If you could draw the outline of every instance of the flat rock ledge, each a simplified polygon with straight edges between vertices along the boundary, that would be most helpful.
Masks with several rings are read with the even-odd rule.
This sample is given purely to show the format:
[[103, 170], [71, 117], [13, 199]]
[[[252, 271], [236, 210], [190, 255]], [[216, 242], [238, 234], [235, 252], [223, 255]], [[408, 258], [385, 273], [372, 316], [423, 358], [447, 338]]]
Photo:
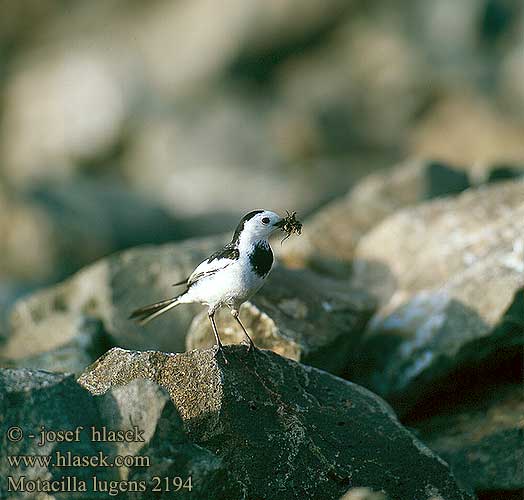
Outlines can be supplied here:
[[[199, 451], [199, 479], [207, 485], [203, 498], [231, 500], [251, 498], [278, 499], [338, 499], [353, 487], [364, 487], [383, 493], [393, 500], [422, 500], [426, 499], [457, 500], [475, 498], [458, 486], [448, 466], [401, 425], [390, 407], [376, 395], [357, 385], [267, 351], [248, 352], [246, 346], [237, 345], [225, 347], [226, 362], [211, 349], [175, 354], [152, 351], [141, 352], [113, 348], [91, 365], [78, 379], [79, 384], [96, 396], [139, 379], [149, 379], [166, 390], [174, 404], [169, 406], [170, 416], [163, 415], [152, 438], [141, 452], [157, 458], [163, 455], [181, 476], [186, 460], [178, 455], [176, 444], [182, 441]], [[184, 433], [183, 441], [180, 434], [180, 422]], [[131, 470], [130, 478], [138, 476]]]

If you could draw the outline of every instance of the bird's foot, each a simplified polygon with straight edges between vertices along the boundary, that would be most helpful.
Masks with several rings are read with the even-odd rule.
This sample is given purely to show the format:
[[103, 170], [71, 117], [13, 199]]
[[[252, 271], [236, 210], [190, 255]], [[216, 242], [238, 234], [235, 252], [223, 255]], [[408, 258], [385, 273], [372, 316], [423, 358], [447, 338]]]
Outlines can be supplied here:
[[250, 340], [248, 341], [243, 341], [242, 343], [243, 345], [247, 345], [247, 352], [249, 353], [258, 351], [258, 349], [254, 343]]
[[214, 348], [214, 357], [216, 358], [219, 356], [221, 356], [224, 362], [224, 364], [228, 364], [228, 361], [225, 355], [222, 345], [215, 345]]

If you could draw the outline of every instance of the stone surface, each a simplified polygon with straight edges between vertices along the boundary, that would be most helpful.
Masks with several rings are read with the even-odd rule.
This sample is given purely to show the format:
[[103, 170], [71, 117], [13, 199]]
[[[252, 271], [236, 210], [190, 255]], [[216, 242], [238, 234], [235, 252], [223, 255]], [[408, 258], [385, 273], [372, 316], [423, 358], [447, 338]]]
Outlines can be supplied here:
[[130, 313], [138, 307], [176, 294], [177, 290], [171, 285], [188, 276], [197, 264], [224, 243], [223, 236], [152, 247], [140, 247], [107, 257], [84, 269], [63, 283], [35, 293], [15, 305], [11, 316], [10, 343], [14, 346], [20, 346], [30, 341], [41, 346], [40, 353], [68, 342], [81, 330], [78, 326], [85, 320], [100, 321], [108, 344], [134, 348], [156, 348], [172, 351], [180, 351], [185, 349], [185, 334], [194, 315], [201, 308], [190, 305], [178, 308], [167, 317], [161, 318], [147, 326], [141, 327], [128, 319]]
[[[50, 455], [59, 450], [63, 452], [70, 451], [77, 455], [95, 455], [99, 452], [108, 452], [110, 447], [103, 443], [93, 443], [88, 438], [79, 442], [61, 443], [48, 442], [39, 447], [39, 433], [42, 425], [49, 430], [74, 429], [79, 425], [87, 429], [93, 425], [99, 427], [103, 424], [94, 398], [76, 383], [74, 377], [60, 374], [52, 374], [44, 371], [0, 369], [0, 432], [1, 438], [0, 457], [0, 497], [5, 498], [27, 498], [8, 493], [8, 475], [16, 479], [23, 475], [29, 480], [54, 478], [60, 480], [61, 476], [69, 474], [88, 481], [94, 470], [86, 468], [64, 468], [39, 466], [23, 468], [9, 466], [7, 455]], [[12, 442], [7, 439], [7, 431], [13, 426], [22, 428], [24, 438], [17, 442]], [[100, 479], [116, 479], [116, 471], [110, 468], [102, 468], [98, 470]], [[84, 498], [81, 494], [69, 493], [71, 499]], [[34, 440], [28, 436], [32, 433], [35, 435]]]
[[[217, 213], [238, 214], [246, 213], [256, 207], [266, 207], [276, 211], [295, 210], [300, 213], [324, 200], [326, 195], [343, 192], [355, 174], [347, 174], [345, 163], [333, 160], [326, 164], [323, 157], [310, 158], [308, 143], [316, 141], [314, 132], [301, 131], [308, 126], [303, 123], [301, 115], [283, 104], [272, 102], [269, 96], [262, 94], [255, 98], [234, 86], [225, 87], [198, 97], [199, 107], [194, 102], [179, 105], [174, 112], [167, 114], [164, 109], [150, 113], [136, 127], [121, 166], [126, 179], [132, 187], [159, 200], [175, 214], [188, 215]], [[362, 164], [369, 168], [364, 159]]]
[[0, 230], [2, 234], [0, 241], [0, 253], [2, 257], [0, 261], [0, 279], [9, 281], [18, 280], [37, 282], [46, 278], [55, 270], [56, 256], [53, 238], [53, 227], [51, 221], [34, 205], [17, 200], [10, 191], [0, 182]]
[[441, 161], [475, 166], [477, 174], [482, 177], [490, 164], [503, 162], [518, 163], [524, 159], [524, 145], [521, 139], [524, 133], [524, 127], [521, 122], [502, 112], [493, 104], [468, 90], [463, 89], [450, 93], [437, 102], [432, 111], [412, 132], [409, 151], [413, 156], [435, 158]]
[[[471, 266], [476, 265], [499, 249], [508, 252], [508, 260], [503, 262], [509, 270], [519, 271], [521, 213], [523, 209], [524, 181], [515, 181], [471, 190], [453, 199], [436, 200], [411, 209], [401, 210], [378, 225], [361, 240], [355, 255], [354, 275], [353, 281], [374, 290], [382, 302], [387, 302], [396, 290], [420, 291], [446, 282]], [[375, 262], [383, 264], [388, 268], [391, 279], [384, 282], [376, 281]]]
[[370, 488], [358, 487], [356, 488], [352, 488], [339, 500], [387, 500], [385, 495], [379, 492], [373, 492]]
[[[358, 343], [367, 321], [375, 310], [374, 303], [364, 291], [348, 288], [346, 282], [326, 278], [306, 270], [289, 270], [278, 265], [272, 272], [263, 288], [248, 302], [240, 308], [240, 318], [257, 347], [271, 350], [289, 358], [335, 373], [340, 373], [345, 366], [347, 358]], [[215, 342], [214, 335], [206, 311], [195, 318], [188, 332], [186, 344], [188, 349], [213, 346]], [[217, 323], [222, 341], [226, 343], [238, 343], [246, 340], [240, 327], [225, 307], [217, 315]]]
[[464, 364], [479, 362], [501, 349], [514, 349], [524, 344], [524, 204], [524, 182], [514, 182], [484, 189], [472, 190], [454, 199], [439, 200], [399, 212], [385, 221], [362, 239], [356, 252], [354, 283], [367, 289], [383, 304], [370, 323], [360, 350], [359, 360], [351, 362], [354, 376], [397, 405], [410, 405], [458, 367]]
[[31, 330], [17, 329], [15, 333], [7, 335], [0, 355], [0, 365], [11, 367], [47, 370], [57, 372], [80, 373], [89, 364], [102, 354], [111, 345], [100, 321], [89, 317], [78, 318], [77, 322], [69, 321], [64, 317], [56, 316], [51, 321], [44, 323], [34, 323], [35, 328]]
[[503, 490], [510, 491], [524, 488], [524, 449], [522, 445], [524, 436], [524, 390], [521, 384], [502, 384], [495, 386], [487, 382], [489, 390], [475, 391], [466, 401], [449, 411], [414, 424], [421, 439], [450, 464], [456, 476], [479, 492], [488, 492], [494, 490]]
[[0, 192], [0, 229], [5, 236], [0, 242], [0, 250], [4, 257], [0, 265], [0, 276], [40, 284], [61, 279], [99, 258], [119, 250], [142, 244], [162, 243], [200, 235], [205, 231], [209, 234], [220, 232], [228, 227], [216, 220], [213, 227], [202, 218], [198, 220], [172, 216], [153, 197], [147, 197], [111, 182], [95, 180], [77, 180], [73, 182], [57, 182], [53, 185], [43, 185], [26, 192]]
[[[101, 397], [94, 398], [101, 422], [105, 425], [107, 429], [127, 431], [135, 426], [144, 433], [140, 437], [144, 440], [115, 442], [111, 451], [122, 456], [128, 455], [149, 457], [150, 465], [156, 465], [156, 458], [145, 452], [157, 430], [162, 415], [168, 405], [169, 397], [166, 391], [150, 380], [144, 379], [137, 379], [124, 386], [116, 387]], [[130, 473], [139, 467], [132, 467], [120, 466], [118, 470], [119, 477], [123, 479], [129, 479]], [[173, 424], [171, 430], [176, 432], [176, 415], [173, 413]], [[153, 474], [149, 474], [147, 478], [149, 483]]]
[[[356, 385], [266, 351], [249, 352], [242, 346], [227, 346], [225, 350], [227, 365], [210, 350], [173, 354], [150, 351], [138, 352], [114, 348], [92, 365], [79, 379], [79, 383], [94, 394], [102, 394], [114, 387], [124, 385], [138, 378], [146, 378], [154, 381], [167, 390], [182, 421], [186, 438], [203, 453], [200, 469], [204, 476], [216, 478], [206, 491], [207, 497], [230, 500], [256, 496], [267, 498], [340, 498], [352, 485], [365, 484], [370, 488], [383, 491], [392, 498], [420, 500], [435, 497], [457, 500], [474, 497], [458, 488], [446, 465], [400, 425], [391, 409], [378, 397]], [[164, 415], [165, 419], [150, 443], [150, 453], [168, 455], [170, 439], [179, 444], [185, 438], [169, 431], [170, 426], [177, 426], [177, 419]]]
[[16, 301], [26, 294], [30, 293], [30, 289], [28, 289], [22, 285], [16, 283], [2, 282], [0, 284], [0, 346], [7, 337], [8, 325], [8, 320], [11, 308]]
[[[188, 500], [192, 498], [215, 498], [212, 493], [216, 491], [218, 484], [227, 479], [226, 461], [212, 451], [192, 441], [186, 434], [184, 430], [184, 423], [174, 405], [167, 403], [155, 424], [155, 432], [148, 444], [141, 450], [141, 454], [152, 457], [152, 463], [147, 469], [141, 468], [131, 468], [128, 476], [130, 481], [144, 481], [151, 484], [151, 477], [156, 476], [162, 478], [182, 478], [182, 485], [187, 485], [176, 491], [176, 497]], [[173, 498], [175, 493], [167, 491], [155, 492], [155, 498]], [[142, 500], [145, 494], [137, 492], [129, 494], [130, 499]], [[165, 484], [160, 488], [166, 490]], [[191, 491], [187, 488], [191, 485]]]
[[[377, 148], [400, 148], [418, 111], [426, 105], [432, 94], [432, 67], [428, 65], [418, 45], [409, 42], [400, 18], [385, 13], [380, 2], [367, 5], [367, 14], [356, 12], [342, 20], [329, 35], [325, 43], [307, 52], [297, 54], [279, 68], [277, 82], [283, 100], [290, 103], [291, 107], [302, 110], [308, 122], [313, 123], [321, 138], [320, 146], [338, 153], [347, 151], [362, 144]], [[361, 57], [364, 50], [367, 57]], [[381, 119], [376, 119], [379, 112]]]
[[[54, 465], [22, 468], [9, 465], [7, 457], [14, 455], [52, 455], [54, 462], [58, 452], [67, 458], [67, 452], [89, 458], [102, 452], [109, 465], [117, 455], [146, 457], [156, 467], [161, 459], [143, 453], [157, 431], [170, 396], [151, 380], [140, 379], [110, 391], [100, 397], [94, 397], [78, 385], [72, 375], [55, 374], [44, 371], [20, 369], [0, 369], [0, 429], [2, 433], [0, 494], [5, 498], [16, 499], [29, 497], [12, 493], [7, 496], [7, 475], [13, 476], [17, 480], [22, 473], [28, 480], [59, 480], [64, 476], [70, 476], [86, 482], [87, 492], [68, 492], [61, 495], [51, 495], [44, 498], [70, 498], [88, 500], [107, 497], [107, 492], [95, 493], [92, 480], [94, 474], [99, 481], [110, 480], [116, 481], [129, 479], [130, 470], [135, 471], [141, 467], [112, 466], [106, 467], [58, 467]], [[106, 431], [127, 431], [136, 427], [141, 431], [140, 440], [125, 442], [97, 442], [91, 440], [91, 427], [102, 433], [105, 425]], [[74, 431], [82, 425], [78, 435], [79, 441], [57, 442], [50, 440], [41, 446], [41, 430], [54, 431]], [[182, 423], [170, 403], [170, 432], [183, 435]], [[10, 442], [6, 437], [7, 430], [13, 426], [21, 427], [25, 437], [19, 442]], [[201, 454], [198, 448], [188, 446], [186, 453], [191, 452], [198, 458]], [[152, 473], [144, 479], [150, 489]], [[177, 461], [182, 458], [182, 453], [177, 453]], [[188, 465], [192, 463], [188, 455], [186, 459]], [[36, 435], [34, 439], [30, 437], [30, 433]]]
[[[19, 55], [7, 74], [5, 108], [0, 135], [2, 168], [17, 185], [27, 185], [44, 178], [54, 179], [72, 176], [87, 164], [91, 169], [99, 158], [114, 155], [126, 140], [130, 131], [129, 125], [141, 120], [144, 109], [168, 108], [174, 99], [184, 100], [216, 82], [229, 65], [244, 54], [258, 55], [301, 39], [334, 22], [347, 7], [348, 2], [340, 0], [309, 1], [306, 6], [296, 0], [274, 2], [229, 0], [225, 10], [211, 0], [198, 0], [185, 4], [156, 1], [144, 5], [121, 1], [107, 3], [71, 6], [38, 27], [38, 44], [29, 44]], [[185, 28], [197, 24], [202, 30], [191, 32]], [[168, 55], [165, 47], [177, 47]]]
[[290, 240], [285, 246], [277, 249], [280, 257], [289, 265], [298, 267], [306, 265], [339, 275], [344, 272], [344, 267], [348, 268], [356, 247], [361, 237], [388, 216], [400, 209], [433, 197], [460, 192], [469, 186], [466, 171], [437, 162], [412, 160], [385, 170], [369, 175], [355, 185], [347, 195], [328, 204], [305, 221], [305, 230], [299, 239]]

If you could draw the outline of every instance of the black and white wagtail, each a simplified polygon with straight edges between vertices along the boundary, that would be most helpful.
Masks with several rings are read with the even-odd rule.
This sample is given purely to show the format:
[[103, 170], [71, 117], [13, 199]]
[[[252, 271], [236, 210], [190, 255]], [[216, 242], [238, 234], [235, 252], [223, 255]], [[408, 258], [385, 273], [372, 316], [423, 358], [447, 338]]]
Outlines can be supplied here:
[[217, 351], [222, 352], [222, 344], [217, 329], [214, 316], [216, 311], [223, 306], [227, 306], [250, 342], [249, 350], [255, 347], [253, 342], [239, 318], [239, 307], [261, 288], [270, 272], [273, 264], [273, 255], [268, 239], [271, 234], [279, 229], [289, 233], [300, 233], [301, 225], [293, 213], [284, 218], [271, 211], [263, 210], [254, 210], [243, 217], [235, 230], [232, 240], [221, 249], [199, 264], [188, 278], [174, 285], [186, 285], [186, 290], [177, 296], [135, 310], [130, 317], [143, 325], [180, 304], [189, 303], [200, 303], [208, 306], [208, 314], [216, 339]]

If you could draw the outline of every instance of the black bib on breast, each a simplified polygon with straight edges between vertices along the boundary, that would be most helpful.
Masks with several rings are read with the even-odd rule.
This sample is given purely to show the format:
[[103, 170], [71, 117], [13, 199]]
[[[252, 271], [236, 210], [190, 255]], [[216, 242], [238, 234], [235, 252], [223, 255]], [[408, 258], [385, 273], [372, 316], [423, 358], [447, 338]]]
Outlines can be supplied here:
[[258, 242], [254, 245], [254, 249], [249, 255], [249, 260], [251, 265], [253, 269], [256, 274], [263, 278], [268, 274], [271, 268], [273, 261], [273, 253], [268, 243], [266, 242]]

